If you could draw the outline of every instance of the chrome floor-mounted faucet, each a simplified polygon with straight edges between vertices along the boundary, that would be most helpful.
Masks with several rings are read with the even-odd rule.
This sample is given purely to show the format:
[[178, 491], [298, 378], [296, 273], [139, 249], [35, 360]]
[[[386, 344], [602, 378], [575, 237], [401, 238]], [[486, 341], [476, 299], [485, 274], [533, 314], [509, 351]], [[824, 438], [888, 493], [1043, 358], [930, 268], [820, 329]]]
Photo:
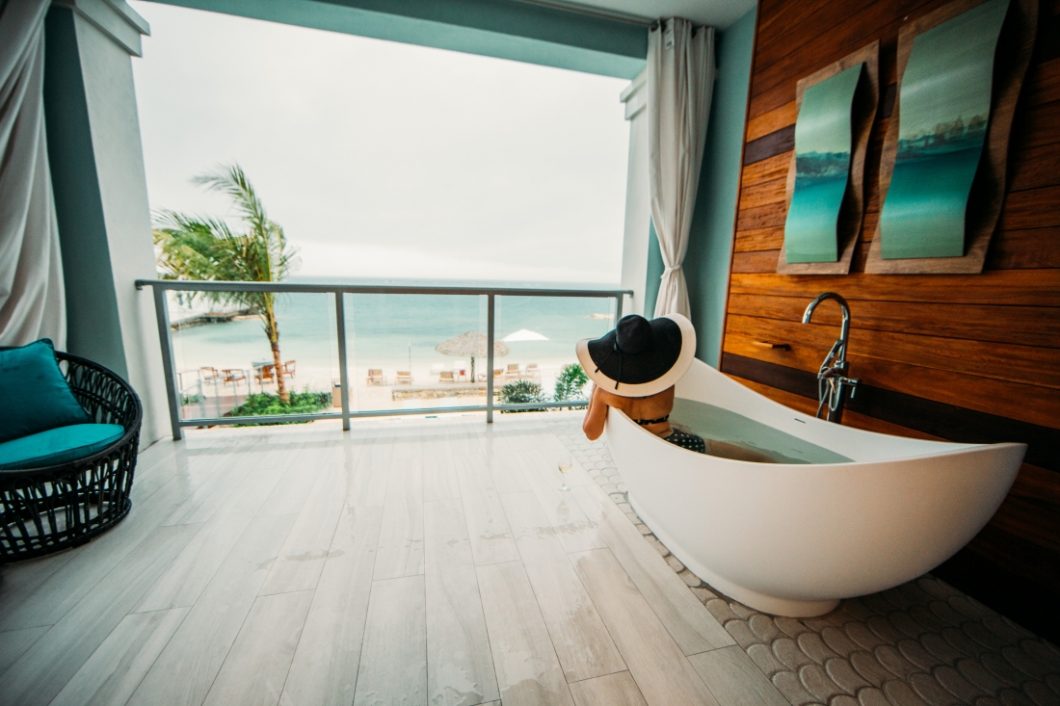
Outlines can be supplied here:
[[846, 398], [854, 398], [859, 380], [847, 377], [849, 367], [846, 356], [850, 324], [850, 309], [845, 299], [839, 294], [832, 292], [823, 292], [813, 299], [806, 308], [802, 318], [802, 324], [809, 323], [818, 304], [828, 299], [834, 299], [841, 309], [842, 319], [840, 336], [833, 344], [818, 370], [818, 405], [816, 416], [833, 422], [840, 423]]

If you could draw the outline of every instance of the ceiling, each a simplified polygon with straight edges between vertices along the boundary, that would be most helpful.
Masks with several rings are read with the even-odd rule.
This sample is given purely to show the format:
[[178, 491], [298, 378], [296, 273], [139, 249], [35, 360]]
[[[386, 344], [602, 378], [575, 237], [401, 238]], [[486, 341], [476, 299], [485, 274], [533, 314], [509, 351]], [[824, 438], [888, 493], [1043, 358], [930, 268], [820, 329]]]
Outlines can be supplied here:
[[[758, 0], [466, 0], [462, 2], [441, 2], [434, 0], [293, 0], [153, 0], [162, 3], [411, 44], [465, 52], [631, 80], [643, 70], [648, 45], [647, 25], [662, 17], [684, 17], [696, 23], [725, 29], [753, 9]], [[525, 5], [538, 5], [539, 12]]]
[[725, 28], [743, 16], [757, 4], [757, 0], [553, 0], [541, 0], [540, 4], [558, 6], [583, 7], [601, 10], [606, 13], [649, 21], [664, 17], [684, 17], [695, 23]]

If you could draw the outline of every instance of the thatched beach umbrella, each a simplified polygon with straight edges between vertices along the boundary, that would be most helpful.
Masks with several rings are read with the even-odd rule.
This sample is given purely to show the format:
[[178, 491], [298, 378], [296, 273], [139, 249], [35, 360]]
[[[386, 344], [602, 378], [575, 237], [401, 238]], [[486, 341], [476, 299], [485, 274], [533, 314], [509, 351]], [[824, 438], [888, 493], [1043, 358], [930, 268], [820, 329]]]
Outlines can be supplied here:
[[[470, 357], [471, 380], [475, 381], [475, 358], [488, 356], [488, 339], [486, 335], [480, 332], [468, 331], [449, 339], [437, 345], [435, 351], [447, 355], [466, 357]], [[509, 353], [509, 348], [502, 341], [495, 341], [493, 349], [495, 356], [503, 357]]]

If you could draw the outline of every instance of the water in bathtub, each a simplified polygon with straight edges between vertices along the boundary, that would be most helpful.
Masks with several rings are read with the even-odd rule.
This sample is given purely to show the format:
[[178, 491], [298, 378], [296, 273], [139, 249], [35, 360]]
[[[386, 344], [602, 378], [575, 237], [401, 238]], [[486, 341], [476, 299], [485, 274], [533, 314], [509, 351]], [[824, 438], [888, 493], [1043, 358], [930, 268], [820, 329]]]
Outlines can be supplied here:
[[677, 428], [697, 434], [706, 440], [709, 454], [752, 461], [778, 463], [802, 464], [837, 463], [847, 462], [851, 459], [728, 410], [716, 406], [677, 397], [670, 417], [671, 423]]

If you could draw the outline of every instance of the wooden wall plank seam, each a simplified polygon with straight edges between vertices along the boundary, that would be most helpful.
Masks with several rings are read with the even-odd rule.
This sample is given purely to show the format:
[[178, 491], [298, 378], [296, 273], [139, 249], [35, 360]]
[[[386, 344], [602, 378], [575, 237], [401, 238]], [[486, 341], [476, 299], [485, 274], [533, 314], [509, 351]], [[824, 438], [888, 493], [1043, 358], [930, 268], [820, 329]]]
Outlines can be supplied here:
[[[1060, 317], [1042, 316], [1050, 312], [1039, 307], [986, 304], [971, 305], [946, 302], [894, 302], [883, 300], [858, 300], [852, 307], [853, 324], [856, 328], [886, 331], [900, 330], [905, 334], [921, 335], [1048, 347], [1060, 338]], [[730, 300], [729, 314], [755, 316], [783, 321], [795, 322], [800, 320], [808, 301], [800, 297], [736, 294]], [[821, 308], [815, 312], [813, 321], [838, 330], [840, 319], [838, 307]]]
[[[991, 341], [935, 335], [929, 328], [913, 334], [899, 327], [871, 328], [859, 325], [851, 329], [848, 351], [851, 360], [859, 358], [915, 365], [940, 371], [966, 374], [984, 378], [983, 385], [993, 381], [1019, 383], [1060, 391], [1060, 369], [1051, 366], [1058, 354], [1054, 347], [1028, 345], [1022, 341]], [[839, 333], [836, 327], [815, 323], [805, 327], [798, 318], [778, 320], [759, 316], [746, 316], [730, 312], [730, 324], [738, 335], [765, 340], [783, 341], [792, 345], [792, 351], [807, 368], [816, 371], [819, 362]], [[1060, 418], [1051, 425], [1060, 427]]]
[[794, 124], [777, 130], [751, 142], [746, 145], [743, 164], [748, 165], [777, 155], [784, 152], [788, 152], [794, 149]]
[[[731, 282], [733, 292], [749, 294], [770, 294], [805, 297], [808, 301], [821, 291], [834, 290], [844, 294], [848, 300], [875, 299], [899, 302], [942, 302], [972, 304], [1023, 305], [1060, 309], [1060, 269], [1036, 269], [1019, 271], [999, 270], [973, 276], [944, 275], [872, 276], [782, 276], [771, 273], [733, 275]], [[1052, 312], [1042, 312], [1043, 316]]]

